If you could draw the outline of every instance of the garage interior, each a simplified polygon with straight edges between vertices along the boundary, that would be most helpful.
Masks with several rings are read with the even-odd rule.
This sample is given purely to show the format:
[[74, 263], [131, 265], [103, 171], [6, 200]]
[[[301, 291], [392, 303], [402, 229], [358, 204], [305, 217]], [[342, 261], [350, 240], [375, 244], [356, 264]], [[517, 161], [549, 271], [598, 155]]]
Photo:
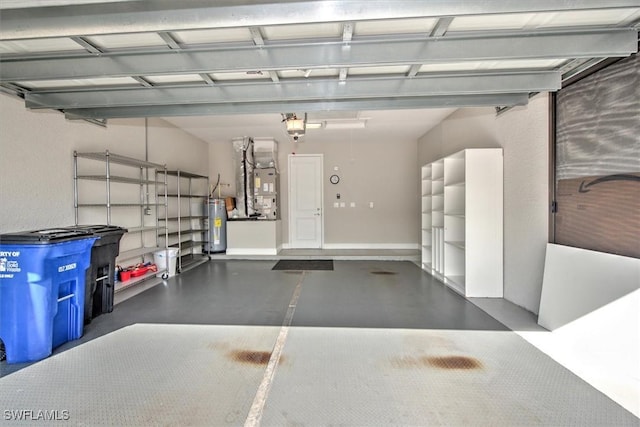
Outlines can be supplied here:
[[[0, 404], [5, 422], [19, 424], [45, 415], [52, 424], [133, 425], [637, 425], [640, 414], [640, 264], [637, 253], [637, 208], [622, 227], [627, 252], [567, 244], [558, 236], [554, 208], [564, 136], [579, 127], [568, 113], [587, 116], [592, 105], [615, 105], [596, 130], [620, 136], [618, 165], [635, 200], [640, 160], [640, 63], [637, 56], [640, 3], [636, 0], [512, 1], [238, 1], [4, 0], [0, 5], [0, 234], [83, 224], [108, 224], [127, 228], [119, 246], [118, 264], [157, 262], [155, 254], [177, 244], [176, 274], [169, 277], [150, 271], [139, 279], [115, 283], [115, 307], [85, 323], [83, 336], [54, 348], [51, 357], [23, 363], [0, 362]], [[474, 245], [475, 230], [473, 197], [466, 199], [464, 244], [466, 285], [435, 268], [436, 196], [437, 164], [465, 157], [468, 168], [453, 186], [471, 191], [492, 166], [472, 169], [474, 153], [499, 152], [500, 182], [480, 191], [483, 200], [496, 193], [500, 200], [477, 205], [496, 214], [499, 259], [489, 261], [489, 244]], [[240, 199], [264, 188], [252, 177], [265, 157], [275, 171], [278, 199], [266, 217], [243, 218], [264, 199]], [[211, 201], [235, 198], [236, 212], [225, 206], [225, 249], [208, 248], [218, 223], [207, 211]], [[590, 92], [576, 105], [568, 94], [589, 85], [601, 89], [616, 72], [632, 88], [623, 93]], [[484, 277], [493, 265], [498, 273], [490, 291], [475, 288], [473, 273]], [[317, 205], [311, 228], [303, 228], [301, 205], [309, 201]], [[330, 260], [331, 270], [313, 270], [318, 260]], [[280, 260], [292, 260], [296, 266], [274, 271]], [[176, 224], [169, 199], [178, 193]], [[253, 143], [252, 161], [238, 147]], [[449, 195], [459, 190], [444, 188], [445, 218]], [[461, 218], [449, 212], [448, 230]], [[445, 248], [443, 265], [457, 253]], [[586, 191], [602, 187], [594, 178]], [[12, 304], [3, 296], [0, 311]], [[190, 224], [182, 230], [181, 214]]]

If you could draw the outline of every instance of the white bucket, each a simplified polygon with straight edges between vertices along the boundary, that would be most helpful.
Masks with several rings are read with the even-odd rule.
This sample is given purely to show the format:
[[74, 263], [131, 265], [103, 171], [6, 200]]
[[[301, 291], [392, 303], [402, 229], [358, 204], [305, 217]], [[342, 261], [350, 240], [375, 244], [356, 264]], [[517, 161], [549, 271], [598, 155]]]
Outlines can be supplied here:
[[166, 273], [162, 270], [165, 270], [167, 265], [166, 259], [168, 254], [169, 259], [168, 268], [167, 272], [169, 277], [175, 276], [176, 272], [176, 265], [179, 249], [175, 248], [168, 248], [170, 249], [154, 252], [154, 262], [158, 268], [159, 273], [155, 276], [160, 277]]

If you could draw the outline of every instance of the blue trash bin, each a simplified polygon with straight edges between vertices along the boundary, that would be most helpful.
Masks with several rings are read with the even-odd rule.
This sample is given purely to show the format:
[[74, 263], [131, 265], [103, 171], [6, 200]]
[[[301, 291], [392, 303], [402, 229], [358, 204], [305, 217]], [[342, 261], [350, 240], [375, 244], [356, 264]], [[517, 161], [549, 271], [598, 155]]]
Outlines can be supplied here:
[[20, 363], [40, 360], [50, 355], [53, 349], [68, 341], [80, 338], [83, 334], [84, 320], [85, 272], [90, 265], [91, 249], [96, 238], [87, 231], [50, 229], [0, 235], [0, 339], [4, 342], [7, 363]]

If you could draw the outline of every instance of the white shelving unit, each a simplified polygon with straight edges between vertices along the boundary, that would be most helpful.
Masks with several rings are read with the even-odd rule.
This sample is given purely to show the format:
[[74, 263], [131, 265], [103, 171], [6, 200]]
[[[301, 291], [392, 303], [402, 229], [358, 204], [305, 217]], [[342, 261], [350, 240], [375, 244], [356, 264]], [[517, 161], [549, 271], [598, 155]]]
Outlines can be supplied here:
[[432, 174], [431, 178], [432, 192], [431, 203], [432, 231], [432, 271], [439, 277], [443, 276], [444, 272], [444, 261], [442, 244], [444, 221], [444, 162], [442, 160], [431, 163], [431, 168]]
[[[121, 238], [119, 254], [116, 259], [117, 265], [129, 265], [153, 261], [153, 253], [167, 247], [159, 244], [158, 235], [162, 233], [167, 234], [167, 228], [157, 222], [158, 215], [167, 208], [167, 182], [155, 180], [157, 171], [166, 171], [166, 166], [112, 153], [107, 150], [103, 152], [74, 152], [74, 204], [76, 224], [98, 224], [117, 225], [127, 228], [128, 232]], [[132, 278], [124, 282], [115, 282], [115, 293], [161, 274], [166, 278], [166, 270], [160, 270]], [[100, 162], [103, 168], [103, 173], [95, 173]], [[80, 165], [79, 159], [87, 159], [92, 161]]]
[[203, 248], [207, 241], [208, 235], [208, 219], [209, 177], [180, 170], [172, 170], [170, 171], [157, 171], [158, 180], [168, 177], [168, 191], [167, 196], [168, 202], [166, 214], [159, 217], [159, 221], [166, 226], [168, 231], [165, 235], [161, 233], [159, 237], [166, 239], [168, 247], [180, 249], [177, 261], [177, 272], [181, 272], [211, 259], [209, 255], [204, 253]]
[[[422, 267], [460, 294], [470, 297], [503, 297], [503, 162], [502, 149], [467, 149], [422, 167]], [[431, 244], [426, 246], [423, 239], [429, 235], [430, 228]], [[431, 191], [428, 196], [425, 191], [430, 182]]]
[[431, 179], [432, 169], [431, 165], [427, 165], [422, 167], [421, 177], [422, 175], [421, 188], [422, 195], [421, 204], [422, 208], [421, 212], [422, 220], [421, 238], [422, 254], [421, 262], [424, 269], [431, 269], [432, 265], [432, 230], [431, 226], [432, 220], [432, 211], [431, 207], [432, 203], [432, 183]]

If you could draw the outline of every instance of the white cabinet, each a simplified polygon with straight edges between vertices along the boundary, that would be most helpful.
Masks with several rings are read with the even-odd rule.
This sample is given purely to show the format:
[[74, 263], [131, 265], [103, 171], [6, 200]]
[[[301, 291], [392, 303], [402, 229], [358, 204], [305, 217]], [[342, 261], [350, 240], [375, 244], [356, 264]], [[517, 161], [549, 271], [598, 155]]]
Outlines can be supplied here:
[[422, 167], [422, 268], [431, 273], [457, 292], [469, 297], [503, 297], [503, 160], [502, 149], [467, 149]]

